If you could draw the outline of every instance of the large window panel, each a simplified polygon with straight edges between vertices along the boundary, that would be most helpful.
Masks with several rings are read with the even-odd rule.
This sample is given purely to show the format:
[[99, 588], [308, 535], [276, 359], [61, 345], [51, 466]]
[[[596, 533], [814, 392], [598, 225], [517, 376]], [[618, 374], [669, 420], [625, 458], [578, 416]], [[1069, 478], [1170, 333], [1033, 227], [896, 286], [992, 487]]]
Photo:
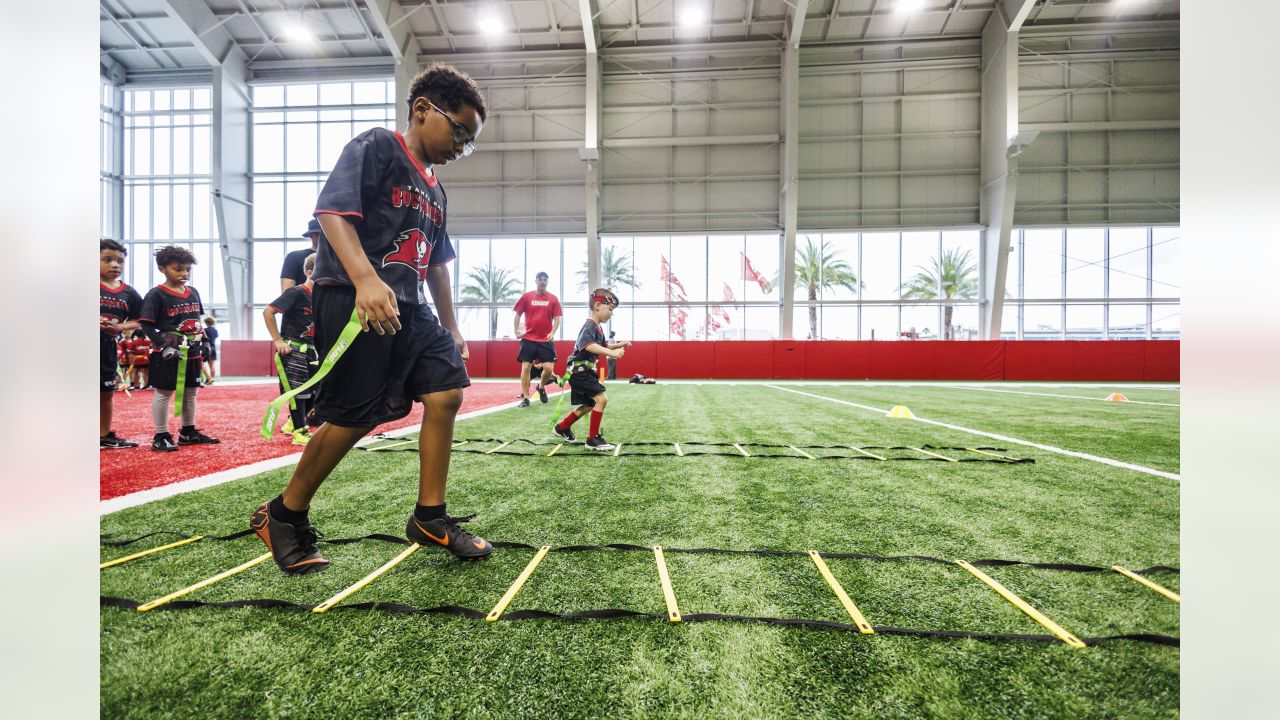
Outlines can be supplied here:
[[1147, 339], [1147, 320], [1148, 306], [1144, 304], [1140, 305], [1112, 304], [1108, 306], [1108, 338], [1114, 340], [1134, 340]]
[[1104, 339], [1103, 305], [1067, 305], [1066, 310], [1066, 331], [1067, 339], [1080, 340], [1100, 340]]
[[1173, 305], [1155, 305], [1153, 308], [1152, 335], [1154, 339], [1176, 339], [1180, 337], [1180, 307]]
[[1152, 230], [1152, 297], [1180, 297], [1180, 275], [1179, 258], [1180, 228], [1158, 227]]
[[1062, 305], [1044, 305], [1034, 304], [1024, 306], [1023, 313], [1023, 339], [1030, 340], [1054, 340], [1061, 339], [1062, 333]]
[[901, 312], [901, 339], [928, 340], [939, 339], [940, 333], [939, 306], [903, 305]]
[[1066, 297], [1079, 298], [1104, 298], [1105, 231], [1100, 228], [1072, 228], [1067, 231]]
[[1063, 230], [1056, 229], [1028, 229], [1023, 231], [1023, 298], [1063, 298]]
[[[587, 253], [586, 237], [564, 237], [562, 241], [563, 246], [561, 260], [554, 260], [560, 268], [559, 278], [552, 278], [551, 283], [560, 289], [560, 298], [563, 307], [566, 300], [573, 301], [585, 298], [590, 289], [585, 287], [586, 281], [585, 268]], [[620, 299], [632, 290], [628, 287], [619, 287]], [[631, 257], [629, 266], [634, 279], [634, 258]]]
[[861, 262], [862, 298], [870, 300], [890, 300], [899, 298], [900, 273], [899, 264], [899, 235], [895, 233], [864, 233], [861, 237]]
[[861, 308], [861, 340], [867, 340], [886, 341], [898, 339], [899, 326], [898, 319], [898, 306], [868, 305]]
[[[770, 235], [747, 235], [744, 239], [744, 262], [741, 258], [734, 262], [735, 271], [743, 274], [743, 293], [740, 297], [743, 301], [780, 302], [780, 293], [776, 285], [780, 272], [779, 263], [781, 255], [781, 237], [776, 234]], [[776, 336], [777, 309], [770, 309], [774, 314], [774, 332]], [[747, 278], [758, 276], [760, 280]], [[755, 275], [750, 275], [753, 270]]]
[[1109, 230], [1108, 298], [1142, 298], [1148, 296], [1147, 281], [1147, 244], [1148, 228], [1113, 228]]

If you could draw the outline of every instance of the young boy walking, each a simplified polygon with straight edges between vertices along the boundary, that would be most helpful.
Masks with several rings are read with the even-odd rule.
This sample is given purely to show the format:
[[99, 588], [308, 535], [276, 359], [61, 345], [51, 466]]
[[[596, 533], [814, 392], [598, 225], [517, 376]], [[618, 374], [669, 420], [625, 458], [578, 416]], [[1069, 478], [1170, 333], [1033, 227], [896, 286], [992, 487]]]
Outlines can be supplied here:
[[100, 449], [117, 449], [137, 447], [138, 443], [119, 437], [112, 429], [114, 392], [118, 376], [117, 341], [139, 326], [138, 319], [143, 303], [142, 297], [131, 287], [120, 280], [127, 251], [119, 242], [108, 239], [100, 239]]
[[[196, 396], [201, 363], [200, 348], [204, 336], [200, 323], [203, 307], [198, 290], [187, 285], [191, 266], [197, 262], [195, 256], [185, 247], [169, 245], [156, 250], [155, 260], [166, 281], [149, 291], [143, 300], [140, 318], [142, 328], [154, 342], [149, 365], [150, 381], [155, 389], [152, 399], [152, 413], [156, 432], [151, 447], [154, 452], [174, 452], [184, 445], [218, 444], [220, 440], [204, 434], [196, 428]], [[176, 444], [168, 426], [169, 401], [176, 393], [175, 414], [181, 414], [182, 423]]]
[[[409, 122], [404, 134], [376, 127], [356, 137], [346, 145], [318, 198], [315, 213], [323, 229], [313, 275], [315, 332], [320, 357], [327, 356], [355, 311], [361, 330], [322, 382], [314, 404], [314, 416], [323, 423], [311, 437], [284, 491], [251, 514], [250, 525], [269, 547], [280, 570], [298, 575], [322, 569], [330, 563], [315, 549], [318, 535], [307, 516], [315, 492], [349, 450], [376, 425], [406, 416], [416, 400], [425, 406], [419, 442], [420, 472], [417, 503], [407, 522], [406, 537], [420, 545], [442, 547], [459, 558], [482, 558], [492, 553], [491, 543], [462, 529], [446, 511], [445, 495], [455, 417], [470, 380], [463, 361], [469, 356], [454, 315], [447, 264], [456, 257], [446, 229], [447, 197], [432, 168], [471, 154], [487, 113], [481, 94], [469, 76], [447, 65], [433, 64], [413, 78], [408, 96]], [[439, 317], [432, 313], [423, 291], [424, 280]]]
[[554, 427], [553, 434], [569, 443], [577, 440], [570, 427], [584, 415], [590, 412], [589, 434], [585, 446], [588, 450], [610, 451], [616, 448], [602, 436], [601, 425], [608, 399], [603, 384], [599, 381], [596, 366], [598, 356], [619, 359], [624, 355], [624, 348], [630, 346], [630, 342], [609, 342], [601, 325], [610, 319], [619, 302], [615, 294], [606, 289], [598, 289], [592, 292], [589, 305], [591, 314], [582, 327], [569, 360], [571, 400], [576, 407]]
[[[314, 284], [313, 275], [316, 255], [312, 253], [304, 260], [304, 284], [291, 286], [263, 310], [263, 318], [277, 354], [275, 360], [281, 392], [285, 393], [305, 383], [315, 374], [319, 364], [315, 343], [312, 297]], [[291, 436], [295, 445], [305, 445], [309, 442], [310, 434], [306, 424], [306, 419], [314, 392], [309, 390], [294, 396], [290, 402]], [[277, 313], [282, 316], [279, 329], [276, 322]]]

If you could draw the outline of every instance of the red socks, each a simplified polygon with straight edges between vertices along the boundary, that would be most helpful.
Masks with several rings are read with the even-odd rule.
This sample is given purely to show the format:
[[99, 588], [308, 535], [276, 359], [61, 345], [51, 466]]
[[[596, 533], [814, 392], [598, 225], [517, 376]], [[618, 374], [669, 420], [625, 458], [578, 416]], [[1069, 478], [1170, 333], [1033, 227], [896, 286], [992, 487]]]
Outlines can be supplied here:
[[567, 430], [581, 417], [577, 415], [571, 410], [570, 413], [556, 426], [562, 430]]
[[590, 423], [589, 438], [598, 436], [600, 433], [600, 427], [604, 412], [592, 410], [590, 413]]

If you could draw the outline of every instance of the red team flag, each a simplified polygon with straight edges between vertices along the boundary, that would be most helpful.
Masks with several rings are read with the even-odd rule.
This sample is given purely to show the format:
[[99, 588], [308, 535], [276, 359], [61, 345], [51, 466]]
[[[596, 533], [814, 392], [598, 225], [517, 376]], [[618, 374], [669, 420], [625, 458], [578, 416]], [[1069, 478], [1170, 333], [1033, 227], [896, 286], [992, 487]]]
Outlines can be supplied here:
[[743, 279], [754, 281], [760, 286], [761, 290], [767, 294], [771, 292], [772, 286], [770, 282], [762, 275], [754, 269], [749, 260], [744, 253], [740, 253], [742, 259]]
[[[685, 288], [670, 270], [670, 267], [665, 255], [661, 255], [661, 278], [664, 284], [664, 299], [669, 303], [684, 306], [688, 305]], [[685, 324], [688, 318], [688, 313], [681, 308], [674, 308], [669, 306], [669, 324], [672, 334], [678, 335], [683, 339], [685, 335]], [[677, 293], [672, 287], [679, 289]]]

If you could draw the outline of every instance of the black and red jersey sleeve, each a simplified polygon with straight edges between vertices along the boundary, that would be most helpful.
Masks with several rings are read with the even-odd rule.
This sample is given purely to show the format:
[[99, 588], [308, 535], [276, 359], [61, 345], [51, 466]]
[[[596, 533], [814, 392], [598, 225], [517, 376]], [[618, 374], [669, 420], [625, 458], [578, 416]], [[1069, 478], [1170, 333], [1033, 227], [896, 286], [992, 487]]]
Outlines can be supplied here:
[[319, 195], [314, 215], [333, 214], [347, 217], [355, 221], [363, 220], [367, 207], [372, 204], [382, 175], [381, 168], [387, 164], [374, 134], [364, 133], [347, 143]]
[[446, 264], [453, 261], [456, 257], [456, 253], [453, 247], [447, 231], [442, 228], [429, 256], [429, 265], [433, 266]]

